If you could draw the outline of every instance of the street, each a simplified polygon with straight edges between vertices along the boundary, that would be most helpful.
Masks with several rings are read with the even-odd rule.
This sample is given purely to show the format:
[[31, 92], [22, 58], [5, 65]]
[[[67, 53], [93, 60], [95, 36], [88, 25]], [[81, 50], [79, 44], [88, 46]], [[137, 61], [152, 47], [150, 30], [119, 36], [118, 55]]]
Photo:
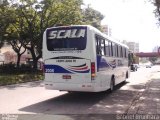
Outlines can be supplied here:
[[16, 85], [4, 86], [0, 87], [0, 114], [35, 114], [40, 113], [53, 115], [60, 114], [71, 114], [69, 115], [76, 114], [117, 114], [130, 113], [131, 111], [130, 107], [133, 107], [133, 104], [137, 98], [145, 89], [148, 82], [154, 79], [159, 79], [160, 81], [160, 66], [154, 66], [151, 68], [140, 67], [137, 72], [131, 72], [130, 78], [129, 78], [125, 84], [121, 84], [117, 86], [115, 91], [111, 93], [107, 92], [93, 93], [80, 93], [78, 92], [74, 93], [60, 92], [56, 90], [46, 90], [44, 87], [43, 83], [39, 82], [33, 82]]

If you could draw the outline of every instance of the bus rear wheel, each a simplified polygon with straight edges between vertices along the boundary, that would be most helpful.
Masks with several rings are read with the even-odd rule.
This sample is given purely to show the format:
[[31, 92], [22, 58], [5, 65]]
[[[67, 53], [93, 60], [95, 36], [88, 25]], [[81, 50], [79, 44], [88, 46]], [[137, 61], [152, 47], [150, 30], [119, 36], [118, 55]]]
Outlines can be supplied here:
[[110, 82], [110, 92], [114, 91], [115, 87], [115, 81], [114, 77], [113, 77]]
[[125, 81], [124, 79], [123, 83], [126, 83], [126, 79], [128, 79], [128, 72], [126, 72]]

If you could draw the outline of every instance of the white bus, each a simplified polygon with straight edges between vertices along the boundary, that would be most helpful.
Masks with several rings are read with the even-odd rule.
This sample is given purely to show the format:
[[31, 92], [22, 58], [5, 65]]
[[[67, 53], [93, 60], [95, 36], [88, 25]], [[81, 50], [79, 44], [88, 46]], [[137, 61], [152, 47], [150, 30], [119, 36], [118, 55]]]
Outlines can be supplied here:
[[43, 58], [44, 62], [45, 80], [45, 88], [50, 89], [64, 91], [73, 91], [94, 92], [98, 92], [108, 90], [108, 89], [113, 90], [116, 85], [124, 81], [129, 77], [130, 71], [128, 64], [128, 47], [125, 45], [108, 37], [108, 36], [102, 33], [94, 27], [87, 25], [75, 25], [71, 26], [64, 26], [47, 28], [43, 36]]

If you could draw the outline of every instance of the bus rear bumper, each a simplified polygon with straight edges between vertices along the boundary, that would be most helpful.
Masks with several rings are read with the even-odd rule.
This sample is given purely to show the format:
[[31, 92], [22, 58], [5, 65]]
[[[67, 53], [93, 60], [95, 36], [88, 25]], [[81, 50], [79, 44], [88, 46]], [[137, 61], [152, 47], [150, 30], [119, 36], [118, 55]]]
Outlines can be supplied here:
[[103, 88], [98, 87], [96, 83], [92, 83], [78, 84], [74, 84], [68, 83], [70, 84], [66, 83], [53, 83], [45, 82], [45, 88], [48, 89], [53, 90], [68, 91], [74, 91], [89, 92], [96, 92], [105, 91], [103, 90], [101, 89]]

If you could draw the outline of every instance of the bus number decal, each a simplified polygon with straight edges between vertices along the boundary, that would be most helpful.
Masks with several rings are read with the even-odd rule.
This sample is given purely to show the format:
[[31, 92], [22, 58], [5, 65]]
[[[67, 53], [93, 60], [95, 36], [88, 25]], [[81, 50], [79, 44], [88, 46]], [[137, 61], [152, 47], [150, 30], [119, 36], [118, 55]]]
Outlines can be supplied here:
[[70, 60], [66, 59], [68, 60], [56, 60], [56, 62], [76, 62], [76, 60]]
[[54, 69], [45, 69], [45, 72], [48, 73], [54, 73]]

